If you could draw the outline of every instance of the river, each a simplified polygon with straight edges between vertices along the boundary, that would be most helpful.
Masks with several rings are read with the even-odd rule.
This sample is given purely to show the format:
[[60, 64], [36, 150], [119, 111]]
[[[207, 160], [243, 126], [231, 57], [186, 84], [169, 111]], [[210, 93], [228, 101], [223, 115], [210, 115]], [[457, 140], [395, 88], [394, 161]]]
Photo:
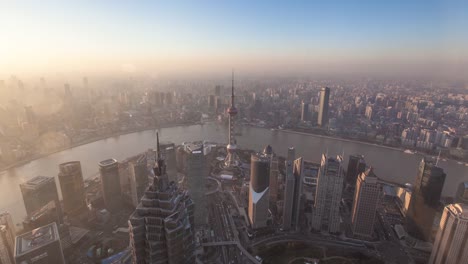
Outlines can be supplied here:
[[[292, 146], [296, 147], [296, 156], [302, 156], [307, 160], [319, 162], [321, 153], [328, 152], [331, 156], [344, 152], [346, 164], [349, 154], [364, 154], [367, 163], [373, 167], [376, 174], [383, 179], [400, 183], [413, 182], [416, 176], [418, 165], [422, 157], [418, 154], [406, 154], [401, 151], [362, 143], [314, 136], [283, 131], [272, 131], [267, 129], [252, 127], [241, 127], [242, 135], [237, 137], [239, 147], [258, 150], [262, 150], [266, 144], [270, 144], [278, 155], [286, 155], [288, 147]], [[69, 149], [35, 160], [21, 166], [0, 172], [0, 211], [7, 210], [12, 214], [13, 220], [18, 224], [26, 215], [19, 184], [37, 175], [54, 176], [57, 180], [58, 164], [65, 162], [75, 160], [81, 161], [84, 178], [90, 178], [98, 172], [98, 162], [108, 158], [114, 158], [121, 160], [155, 147], [155, 134], [154, 130], [151, 130], [112, 137]], [[227, 137], [227, 127], [216, 124], [182, 126], [159, 129], [161, 141], [171, 141], [179, 145], [184, 141], [207, 140], [217, 142], [225, 142]], [[444, 169], [447, 175], [442, 195], [454, 195], [459, 182], [468, 180], [468, 167], [450, 161], [440, 161], [439, 165]]]

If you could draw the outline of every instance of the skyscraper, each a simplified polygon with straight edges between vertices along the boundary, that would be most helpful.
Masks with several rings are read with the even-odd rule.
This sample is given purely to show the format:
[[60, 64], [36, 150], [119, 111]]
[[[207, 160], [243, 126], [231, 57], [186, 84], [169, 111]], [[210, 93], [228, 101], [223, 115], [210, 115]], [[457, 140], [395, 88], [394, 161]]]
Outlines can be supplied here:
[[16, 263], [24, 263], [47, 264], [53, 263], [56, 264], [64, 264], [65, 262], [58, 229], [56, 223], [52, 223], [33, 230], [16, 237], [15, 258]]
[[250, 184], [249, 197], [248, 214], [251, 225], [253, 229], [265, 227], [267, 226], [269, 203], [269, 188], [270, 166], [270, 159], [266, 154], [256, 153], [251, 155], [251, 163]]
[[293, 147], [289, 147], [288, 149], [287, 160], [293, 162], [295, 159], [295, 148]]
[[300, 207], [301, 197], [302, 175], [302, 158], [293, 161], [287, 160], [285, 162], [286, 171], [286, 175], [284, 193], [284, 200], [283, 223], [283, 230], [295, 230], [299, 228], [299, 223]]
[[302, 157], [299, 158], [294, 160], [293, 166], [294, 186], [294, 190], [292, 212], [293, 210], [292, 217], [292, 227], [297, 230], [301, 229], [300, 228], [300, 223], [301, 205], [302, 190], [303, 172], [303, 167], [304, 169], [303, 162], [304, 162]]
[[377, 205], [380, 195], [380, 188], [378, 180], [371, 167], [369, 169], [361, 173], [360, 174], [357, 180], [351, 215], [351, 219], [353, 235], [360, 238], [372, 238], [374, 226]]
[[57, 188], [56, 186], [55, 179], [51, 177], [37, 176], [24, 183], [20, 184], [20, 188], [22, 193], [25, 207], [28, 215], [31, 215], [46, 205], [51, 201], [55, 202], [59, 211], [60, 219], [62, 219], [62, 215]]
[[468, 182], [463, 182], [461, 183], [460, 183], [458, 188], [457, 191], [455, 199], [457, 203], [461, 203], [468, 204]]
[[286, 175], [285, 181], [284, 198], [283, 223], [283, 229], [285, 230], [289, 230], [292, 226], [293, 214], [294, 194], [295, 180], [293, 172], [293, 164], [291, 161], [287, 160], [285, 161]]
[[161, 156], [165, 161], [167, 173], [169, 181], [169, 182], [173, 181], [177, 181], [177, 166], [176, 161], [175, 144], [171, 142], [161, 142], [160, 145]]
[[442, 168], [438, 167], [433, 163], [423, 158], [420, 163], [417, 176], [406, 217], [406, 226], [409, 234], [421, 240], [430, 241], [432, 236], [432, 229], [435, 216], [441, 195], [446, 175]]
[[232, 73], [232, 83], [231, 104], [227, 111], [229, 115], [229, 134], [228, 139], [229, 141], [227, 147], [227, 155], [225, 161], [225, 166], [229, 168], [230, 167], [234, 167], [239, 165], [239, 158], [236, 153], [237, 149], [237, 143], [235, 137], [235, 118], [238, 112], [235, 106], [234, 99], [234, 73]]
[[462, 204], [452, 204], [445, 207], [445, 208], [440, 221], [439, 227], [433, 247], [429, 262], [429, 264], [464, 264], [468, 262], [468, 205]]
[[316, 197], [312, 215], [311, 228], [316, 231], [326, 231], [332, 233], [336, 233], [340, 232], [340, 217], [339, 210], [342, 193], [343, 179], [342, 156], [337, 156], [336, 158], [328, 157], [324, 154], [322, 154], [321, 165], [319, 172], [317, 186]]
[[219, 97], [221, 94], [221, 87], [220, 85], [216, 85], [214, 91], [214, 95]]
[[80, 161], [71, 161], [59, 165], [59, 172], [58, 177], [61, 189], [63, 200], [64, 213], [72, 213], [86, 206], [85, 197], [84, 185]]
[[207, 211], [206, 206], [205, 187], [206, 177], [208, 176], [206, 160], [203, 143], [197, 144], [191, 143], [184, 146], [187, 153], [186, 158], [187, 158], [186, 167], [186, 176], [185, 180], [187, 188], [190, 193], [191, 198], [195, 204], [195, 226], [199, 227], [198, 226], [206, 224]]
[[318, 125], [322, 127], [326, 127], [328, 125], [329, 113], [329, 104], [330, 88], [326, 87], [325, 87], [321, 89], [320, 94], [319, 109], [318, 118], [318, 122], [317, 120]]
[[[147, 189], [139, 204], [136, 209], [130, 217], [128, 222], [129, 226], [130, 244], [132, 252], [133, 263], [145, 264], [156, 263], [166, 264], [195, 263], [194, 252], [194, 219], [193, 215], [194, 207], [193, 201], [190, 198], [187, 191], [178, 187], [176, 182], [169, 182], [167, 177], [165, 163], [160, 154], [158, 154], [157, 161], [154, 170], [154, 179], [151, 185]], [[159, 149], [159, 138], [157, 144]]]
[[109, 159], [99, 162], [99, 166], [101, 181], [101, 186], [104, 203], [106, 207], [109, 211], [114, 212], [120, 207], [121, 201], [121, 190], [119, 172], [118, 164], [117, 160], [113, 159]]
[[209, 108], [213, 109], [215, 106], [215, 97], [216, 99], [215, 95], [209, 95], [208, 98], [208, 104]]
[[137, 160], [133, 162], [129, 162], [129, 174], [130, 190], [132, 203], [134, 207], [138, 206], [139, 202], [145, 191], [147, 187], [148, 183], [148, 172], [146, 155], [141, 155]]
[[10, 214], [6, 212], [0, 214], [0, 263], [5, 264], [14, 264], [15, 262], [14, 257], [15, 239], [16, 233], [15, 228]]
[[270, 158], [270, 172], [269, 181], [270, 205], [276, 206], [276, 204], [278, 196], [278, 177], [279, 173], [278, 168], [278, 158], [273, 151], [272, 147], [269, 145], [267, 145], [262, 153]]
[[363, 156], [359, 155], [350, 155], [346, 174], [346, 183], [352, 186], [354, 186], [358, 177], [361, 173], [365, 171], [366, 165], [365, 161]]
[[301, 108], [301, 121], [303, 122], [308, 121], [310, 120], [309, 103], [302, 101]]

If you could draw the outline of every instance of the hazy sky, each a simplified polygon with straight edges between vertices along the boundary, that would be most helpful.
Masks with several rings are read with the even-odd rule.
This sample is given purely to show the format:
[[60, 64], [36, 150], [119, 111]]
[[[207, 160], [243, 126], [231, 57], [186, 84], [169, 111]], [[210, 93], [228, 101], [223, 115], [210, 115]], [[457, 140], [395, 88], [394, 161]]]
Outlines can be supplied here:
[[468, 68], [468, 1], [396, 1], [350, 1], [254, 1], [193, 1], [1, 1], [0, 6], [0, 75], [61, 72], [91, 73], [96, 72], [225, 72], [233, 67], [241, 71], [270, 72], [303, 72], [324, 71], [337, 72], [399, 70], [444, 71], [465, 72]]

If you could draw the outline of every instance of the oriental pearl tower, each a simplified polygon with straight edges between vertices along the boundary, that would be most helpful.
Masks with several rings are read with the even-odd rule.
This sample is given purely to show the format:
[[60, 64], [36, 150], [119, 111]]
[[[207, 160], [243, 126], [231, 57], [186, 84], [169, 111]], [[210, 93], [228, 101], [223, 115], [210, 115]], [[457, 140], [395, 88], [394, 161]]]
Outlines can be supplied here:
[[236, 150], [237, 149], [235, 136], [234, 134], [235, 122], [234, 120], [238, 112], [235, 106], [234, 101], [234, 72], [232, 72], [232, 85], [231, 104], [227, 111], [229, 115], [229, 132], [227, 150], [227, 155], [225, 161], [225, 167], [230, 168], [236, 167], [240, 164], [239, 159], [237, 155]]

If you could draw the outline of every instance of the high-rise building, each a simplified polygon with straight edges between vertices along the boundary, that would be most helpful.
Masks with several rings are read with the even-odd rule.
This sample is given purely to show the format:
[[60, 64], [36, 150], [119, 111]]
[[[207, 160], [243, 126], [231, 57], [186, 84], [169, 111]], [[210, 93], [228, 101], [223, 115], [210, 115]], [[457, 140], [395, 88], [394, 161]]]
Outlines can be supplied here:
[[316, 197], [312, 215], [311, 228], [316, 231], [326, 231], [332, 233], [336, 233], [340, 232], [340, 216], [339, 211], [342, 193], [344, 176], [343, 177], [342, 157], [338, 155], [335, 159], [324, 154], [322, 156], [317, 185]]
[[310, 116], [309, 103], [302, 101], [301, 108], [301, 121], [305, 122], [310, 120]]
[[419, 239], [427, 241], [431, 241], [432, 236], [433, 224], [441, 196], [442, 191], [446, 175], [442, 168], [436, 166], [434, 163], [423, 158], [420, 163], [410, 202], [406, 217], [406, 227], [409, 234]]
[[464, 264], [468, 262], [468, 205], [462, 204], [453, 204], [446, 206], [442, 215], [430, 258], [428, 264]]
[[349, 185], [354, 186], [358, 177], [361, 173], [365, 171], [366, 167], [366, 164], [363, 156], [361, 155], [350, 155], [346, 174], [346, 183]]
[[293, 147], [289, 147], [288, 149], [287, 160], [293, 162], [295, 159], [295, 148]]
[[24, 183], [20, 184], [20, 187], [22, 194], [27, 214], [31, 215], [46, 205], [51, 201], [55, 202], [59, 211], [60, 216], [62, 216], [61, 208], [57, 189], [54, 177], [37, 176]]
[[86, 207], [84, 185], [82, 172], [81, 165], [79, 161], [71, 161], [59, 165], [59, 172], [58, 177], [62, 193], [63, 203], [64, 212], [69, 214], [75, 212], [80, 209]]
[[209, 95], [208, 98], [208, 104], [209, 108], [213, 109], [215, 106], [215, 97], [216, 99], [215, 95]]
[[171, 92], [167, 92], [165, 96], [165, 104], [168, 105], [172, 104], [173, 102], [173, 93]]
[[325, 87], [321, 89], [320, 94], [319, 109], [318, 118], [318, 122], [317, 120], [318, 125], [322, 127], [326, 127], [328, 125], [329, 113], [329, 104], [330, 88], [326, 87]]
[[206, 207], [205, 186], [206, 178], [208, 175], [206, 160], [203, 143], [197, 144], [191, 143], [185, 145], [186, 154], [186, 177], [185, 182], [191, 198], [195, 204], [195, 226], [199, 227], [198, 226], [206, 224], [207, 211]]
[[291, 161], [287, 160], [285, 162], [286, 173], [285, 182], [284, 195], [283, 224], [283, 228], [284, 230], [288, 230], [291, 228], [292, 224], [292, 220], [294, 197], [294, 190], [295, 180], [293, 172], [293, 165]]
[[229, 115], [229, 132], [228, 139], [229, 141], [227, 147], [227, 155], [225, 161], [225, 166], [228, 168], [237, 167], [240, 163], [239, 158], [237, 154], [237, 142], [235, 138], [235, 116], [236, 118], [238, 112], [236, 106], [235, 108], [234, 91], [234, 73], [232, 73], [232, 83], [231, 104], [227, 111]]
[[132, 204], [135, 208], [139, 205], [140, 200], [144, 193], [148, 185], [148, 177], [149, 173], [148, 172], [146, 155], [141, 155], [137, 160], [133, 162], [129, 162], [129, 175], [130, 189]]
[[[167, 177], [165, 163], [159, 153], [154, 170], [154, 179], [142, 198], [140, 203], [129, 219], [130, 246], [132, 251], [133, 263], [144, 264], [156, 263], [167, 264], [195, 263], [194, 250], [195, 246], [194, 241], [194, 216], [193, 218], [194, 205], [186, 190], [179, 188], [176, 182], [169, 182]], [[159, 139], [157, 145], [159, 149]]]
[[371, 167], [369, 169], [359, 175], [356, 185], [351, 216], [351, 220], [353, 235], [360, 238], [371, 239], [373, 234], [376, 211], [380, 195], [380, 187], [378, 180]]
[[64, 264], [65, 262], [58, 229], [56, 223], [52, 223], [33, 230], [16, 237], [15, 258], [16, 263], [50, 264], [51, 263]]
[[165, 161], [167, 173], [169, 181], [169, 182], [173, 181], [177, 181], [177, 170], [176, 151], [175, 144], [171, 142], [161, 142], [160, 145], [161, 156]]
[[221, 87], [220, 85], [216, 85], [214, 89], [214, 95], [218, 97], [221, 95]]
[[30, 124], [32, 124], [36, 123], [36, 116], [33, 110], [32, 106], [26, 106], [24, 107], [25, 111], [25, 117], [26, 121]]
[[293, 211], [292, 216], [292, 226], [295, 230], [299, 230], [300, 228], [300, 216], [302, 208], [302, 188], [303, 174], [303, 170], [304, 166], [303, 165], [304, 161], [302, 157], [299, 158], [294, 160], [293, 166], [294, 184], [294, 190], [292, 210]]
[[10, 214], [6, 212], [0, 214], [0, 264], [15, 264], [14, 256], [15, 240], [16, 233], [14, 225]]
[[269, 157], [270, 159], [270, 176], [269, 181], [270, 205], [274, 206], [275, 208], [278, 197], [278, 177], [279, 173], [278, 162], [278, 158], [273, 151], [272, 147], [268, 144], [264, 149], [263, 154]]
[[302, 176], [302, 167], [303, 159], [301, 158], [297, 158], [299, 159], [290, 161], [289, 159], [285, 161], [286, 171], [286, 177], [284, 191], [284, 200], [283, 223], [283, 230], [295, 230], [299, 228], [299, 219], [301, 206]]
[[251, 162], [250, 185], [249, 195], [248, 214], [251, 225], [253, 229], [265, 227], [267, 226], [267, 223], [269, 211], [269, 189], [270, 167], [270, 159], [267, 155], [260, 153], [256, 153], [251, 155]]
[[457, 191], [455, 199], [457, 203], [461, 203], [468, 204], [468, 182], [463, 182], [461, 183], [460, 183], [458, 188]]
[[113, 159], [107, 159], [99, 162], [99, 166], [101, 181], [101, 186], [104, 203], [106, 207], [109, 211], [113, 212], [117, 211], [120, 207], [121, 203], [121, 189], [119, 173], [119, 166], [117, 160]]

